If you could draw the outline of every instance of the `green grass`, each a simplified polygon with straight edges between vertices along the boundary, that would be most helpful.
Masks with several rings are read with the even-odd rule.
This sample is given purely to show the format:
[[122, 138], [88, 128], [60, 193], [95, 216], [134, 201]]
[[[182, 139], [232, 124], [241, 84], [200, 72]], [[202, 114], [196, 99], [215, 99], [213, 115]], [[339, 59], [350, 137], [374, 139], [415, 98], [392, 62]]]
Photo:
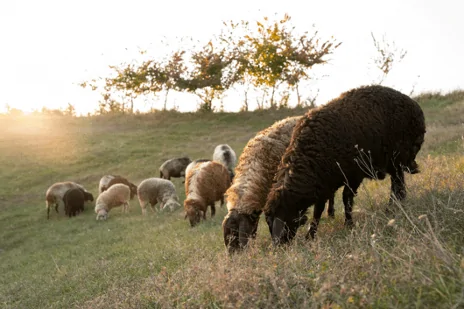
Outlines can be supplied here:
[[[131, 200], [130, 214], [123, 214], [120, 209], [111, 210], [108, 222], [96, 222], [92, 204], [88, 204], [83, 215], [70, 219], [52, 212], [50, 221], [46, 219], [44, 196], [47, 188], [55, 182], [69, 180], [79, 182], [96, 195], [99, 178], [108, 173], [122, 174], [137, 184], [144, 179], [159, 176], [158, 168], [166, 159], [186, 155], [192, 158], [210, 158], [216, 144], [228, 143], [240, 154], [247, 141], [258, 131], [287, 116], [304, 114], [304, 110], [261, 111], [242, 113], [199, 114], [167, 112], [145, 115], [112, 115], [75, 118], [43, 116], [13, 118], [0, 115], [0, 128], [4, 134], [0, 138], [0, 305], [5, 308], [306, 308], [316, 307], [343, 308], [441, 308], [464, 307], [464, 157], [463, 132], [464, 98], [458, 92], [449, 95], [432, 94], [417, 97], [426, 112], [427, 136], [418, 159], [423, 173], [407, 176], [409, 195], [392, 216], [384, 213], [389, 191], [389, 181], [365, 181], [361, 187], [355, 205], [355, 228], [348, 230], [343, 227], [343, 211], [340, 193], [336, 197], [336, 220], [323, 217], [317, 241], [307, 242], [302, 228], [291, 246], [275, 249], [271, 245], [267, 226], [262, 218], [257, 238], [246, 252], [229, 257], [224, 249], [221, 225], [226, 209], [218, 208], [216, 216], [191, 229], [181, 209], [172, 213], [150, 212], [143, 218], [137, 200]], [[181, 202], [185, 197], [182, 180], [174, 179]]]

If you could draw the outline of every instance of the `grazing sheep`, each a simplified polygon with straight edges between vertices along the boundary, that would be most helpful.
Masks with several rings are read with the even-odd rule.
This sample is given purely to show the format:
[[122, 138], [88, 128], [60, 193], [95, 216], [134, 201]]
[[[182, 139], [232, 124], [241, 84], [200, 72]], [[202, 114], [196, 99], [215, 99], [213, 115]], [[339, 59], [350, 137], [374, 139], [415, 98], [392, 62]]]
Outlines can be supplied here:
[[172, 177], [178, 178], [183, 177], [185, 178], [185, 170], [187, 166], [191, 163], [191, 159], [187, 157], [183, 157], [179, 158], [176, 158], [165, 161], [160, 167], [159, 169], [160, 173], [160, 178], [167, 179], [168, 181]]
[[138, 187], [138, 197], [141, 208], [144, 215], [146, 214], [146, 208], [149, 203], [153, 209], [156, 204], [160, 201], [160, 210], [170, 209], [168, 210], [172, 211], [180, 207], [179, 201], [174, 184], [171, 181], [159, 178], [150, 178], [141, 182]]
[[216, 147], [213, 154], [213, 160], [223, 164], [229, 171], [231, 177], [231, 181], [234, 177], [234, 170], [236, 163], [236, 155], [232, 148], [229, 145], [225, 144], [221, 144], [217, 146]]
[[121, 176], [116, 176], [108, 182], [107, 187], [108, 188], [115, 184], [124, 184], [128, 186], [129, 186], [131, 192], [130, 199], [133, 199], [134, 196], [137, 195], [137, 186], [134, 184], [130, 182], [125, 178]]
[[130, 193], [131, 195], [129, 186], [122, 184], [114, 184], [109, 188], [98, 196], [95, 207], [95, 212], [97, 215], [96, 220], [106, 220], [108, 217], [108, 212], [113, 208], [123, 205], [123, 212], [128, 212], [129, 207]]
[[125, 178], [119, 175], [105, 175], [100, 179], [99, 186], [99, 193], [101, 193], [106, 190], [111, 186], [115, 184], [121, 183], [126, 185], [130, 187], [131, 191], [131, 200], [137, 193], [137, 186], [134, 184], [130, 182]]
[[197, 163], [192, 169], [186, 177], [185, 187], [186, 197], [184, 204], [184, 208], [186, 212], [185, 218], [189, 218], [190, 224], [192, 227], [199, 223], [201, 218], [206, 219], [207, 206], [211, 206], [211, 217], [215, 216], [215, 202], [220, 200], [222, 206], [224, 203], [224, 194], [230, 185], [230, 175], [226, 168], [221, 164], [214, 161], [209, 162]]
[[185, 172], [185, 176], [187, 176], [190, 170], [198, 163], [207, 162], [212, 161], [209, 159], [198, 159], [193, 161], [186, 167]]
[[314, 238], [325, 203], [329, 196], [344, 184], [343, 199], [345, 207], [346, 225], [352, 225], [352, 205], [357, 190], [364, 178], [377, 179], [384, 179], [387, 173], [391, 175], [391, 196], [400, 200], [405, 198], [404, 171], [419, 172], [415, 158], [424, 140], [425, 128], [424, 115], [419, 105], [409, 97], [391, 88], [380, 86], [365, 86], [344, 93], [324, 106], [305, 115], [297, 124], [293, 132], [290, 144], [281, 160], [272, 188], [268, 196], [265, 208], [266, 220], [270, 229], [274, 244], [289, 242], [294, 237], [299, 226], [305, 223], [306, 218], [305, 214], [308, 207], [315, 204], [314, 217], [307, 235]]
[[69, 216], [70, 217], [75, 216], [81, 212], [85, 211], [84, 210], [85, 193], [82, 189], [78, 188], [74, 188], [68, 190], [63, 197], [65, 212], [65, 214]]
[[[259, 221], [259, 217], [262, 212], [276, 172], [281, 158], [289, 144], [292, 132], [298, 120], [302, 118], [300, 115], [296, 117], [290, 117], [275, 123], [267, 129], [261, 131], [247, 143], [239, 159], [239, 162], [235, 170], [236, 174], [233, 183], [226, 193], [228, 213], [223, 222], [224, 241], [227, 249], [231, 253], [244, 247], [248, 244], [249, 239], [255, 237]], [[329, 199], [329, 209], [332, 213], [329, 215], [333, 217], [333, 194]]]
[[46, 199], [47, 219], [49, 219], [50, 207], [55, 206], [56, 213], [58, 213], [58, 209], [59, 207], [60, 201], [63, 201], [64, 194], [70, 189], [79, 188], [83, 190], [85, 194], [85, 201], [93, 201], [94, 199], [93, 195], [85, 189], [82, 185], [72, 182], [59, 182], [52, 184], [48, 189], [46, 193]]
[[108, 184], [111, 180], [115, 178], [117, 176], [111, 175], [105, 175], [100, 179], [99, 186], [99, 194], [100, 194], [104, 191], [109, 187]]

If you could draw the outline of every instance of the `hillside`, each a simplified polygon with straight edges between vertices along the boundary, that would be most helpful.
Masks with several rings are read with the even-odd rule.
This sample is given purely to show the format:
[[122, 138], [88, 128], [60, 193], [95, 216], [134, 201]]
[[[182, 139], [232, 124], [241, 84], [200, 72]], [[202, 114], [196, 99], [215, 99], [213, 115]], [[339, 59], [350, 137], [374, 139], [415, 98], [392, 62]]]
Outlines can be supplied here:
[[[223, 243], [221, 224], [226, 208], [217, 208], [217, 216], [192, 229], [184, 218], [183, 209], [173, 213], [149, 213], [143, 218], [137, 199], [132, 200], [130, 214], [122, 214], [120, 209], [112, 210], [108, 222], [96, 222], [92, 204], [88, 204], [83, 215], [70, 219], [52, 212], [50, 221], [46, 219], [45, 190], [56, 181], [71, 180], [82, 184], [96, 196], [99, 179], [108, 173], [121, 174], [137, 184], [146, 178], [159, 176], [158, 167], [167, 159], [183, 155], [193, 158], [210, 158], [217, 144], [228, 143], [239, 155], [247, 142], [258, 131], [287, 116], [304, 114], [304, 109], [235, 113], [201, 114], [167, 112], [142, 115], [112, 115], [77, 118], [44, 116], [0, 117], [0, 185], [0, 305], [5, 308], [148, 308], [219, 308], [398, 307], [441, 308], [464, 307], [464, 92], [446, 94], [424, 94], [417, 98], [426, 113], [427, 130], [425, 142], [418, 158], [423, 173], [406, 177], [409, 197], [395, 214], [389, 217], [383, 212], [388, 200], [389, 182], [364, 182], [355, 201], [354, 216], [356, 227], [350, 231], [343, 228], [343, 206], [338, 192], [336, 200], [336, 220], [329, 220], [323, 215], [317, 242], [306, 242], [301, 229], [293, 246], [273, 250], [265, 220], [261, 219], [258, 238], [247, 252], [231, 257], [226, 255]], [[181, 201], [185, 198], [182, 180], [174, 179]]]

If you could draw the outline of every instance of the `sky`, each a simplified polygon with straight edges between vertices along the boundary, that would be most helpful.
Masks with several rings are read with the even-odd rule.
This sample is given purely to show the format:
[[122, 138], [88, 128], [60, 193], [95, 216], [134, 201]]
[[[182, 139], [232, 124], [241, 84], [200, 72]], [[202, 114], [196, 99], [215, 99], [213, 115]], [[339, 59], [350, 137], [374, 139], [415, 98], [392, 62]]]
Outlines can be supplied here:
[[[86, 0], [48, 1], [0, 0], [0, 112], [7, 105], [29, 111], [43, 108], [64, 108], [71, 102], [79, 113], [94, 112], [100, 95], [90, 90], [79, 87], [78, 83], [94, 78], [108, 76], [111, 72], [108, 67], [139, 58], [138, 49], [146, 49], [149, 56], [161, 57], [181, 42], [179, 38], [190, 37], [205, 43], [223, 28], [222, 21], [261, 20], [264, 16], [281, 18], [286, 13], [292, 17], [291, 21], [298, 31], [317, 29], [322, 38], [333, 36], [342, 44], [330, 57], [330, 63], [313, 72], [317, 79], [307, 84], [304, 91], [308, 94], [318, 94], [316, 104], [322, 104], [348, 90], [377, 80], [380, 75], [372, 60], [376, 53], [371, 36], [371, 32], [380, 40], [384, 34], [388, 41], [408, 52], [403, 61], [395, 65], [384, 84], [405, 92], [441, 91], [445, 92], [464, 88], [464, 20], [462, 16], [464, 5], [463, 1], [399, 0], [384, 1], [364, 0], [336, 1], [276, 1], [272, 0], [198, 1]], [[169, 96], [168, 108], [175, 105], [182, 111], [194, 110], [198, 104], [197, 97], [190, 95]], [[225, 111], [237, 111], [241, 103], [240, 94], [230, 94], [224, 100]], [[163, 104], [146, 99], [138, 108], [142, 110], [151, 107], [160, 108]]]

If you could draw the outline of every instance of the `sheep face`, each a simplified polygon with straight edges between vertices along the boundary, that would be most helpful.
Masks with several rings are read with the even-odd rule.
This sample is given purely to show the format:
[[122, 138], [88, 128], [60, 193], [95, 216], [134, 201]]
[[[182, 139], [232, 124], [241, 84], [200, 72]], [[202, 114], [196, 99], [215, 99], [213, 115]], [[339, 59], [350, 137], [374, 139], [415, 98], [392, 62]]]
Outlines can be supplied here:
[[87, 201], [93, 202], [94, 200], [94, 199], [93, 195], [89, 192], [84, 192], [84, 200]]
[[255, 238], [259, 220], [259, 213], [253, 214], [240, 214], [235, 210], [231, 210], [224, 220], [222, 226], [223, 226], [224, 242], [229, 254], [231, 254], [243, 248], [247, 245], [250, 238]]
[[308, 219], [306, 215], [304, 215], [306, 209], [302, 210], [298, 210], [298, 208], [292, 207], [283, 208], [281, 207], [276, 210], [273, 214], [266, 214], [266, 221], [269, 227], [272, 238], [274, 245], [284, 244], [289, 242], [294, 238], [299, 227], [305, 225]]
[[180, 204], [176, 201], [171, 199], [167, 201], [163, 208], [163, 210], [168, 210], [172, 212], [179, 208], [180, 208]]
[[97, 221], [100, 220], [107, 220], [108, 216], [108, 212], [104, 209], [102, 209], [98, 211], [96, 219]]
[[201, 207], [198, 202], [190, 199], [184, 201], [184, 204], [186, 212], [185, 218], [188, 218], [190, 223], [191, 227], [193, 227], [198, 224], [201, 220], [202, 215], [203, 217], [203, 212], [201, 211]]
[[129, 188], [130, 186], [130, 199], [131, 199], [135, 198], [133, 197], [137, 195], [137, 186], [135, 184], [131, 183], [130, 182]]

